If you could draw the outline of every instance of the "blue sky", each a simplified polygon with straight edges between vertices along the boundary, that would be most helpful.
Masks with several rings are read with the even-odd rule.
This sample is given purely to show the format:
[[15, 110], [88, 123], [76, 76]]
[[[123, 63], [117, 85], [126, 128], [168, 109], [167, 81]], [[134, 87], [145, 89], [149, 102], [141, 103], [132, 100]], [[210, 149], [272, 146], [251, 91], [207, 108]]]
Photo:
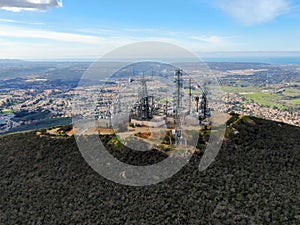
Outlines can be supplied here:
[[130, 43], [149, 40], [164, 41], [179, 45], [200, 54], [210, 54], [214, 52], [277, 51], [300, 51], [300, 4], [292, 0], [176, 0], [154, 0], [148, 1], [138, 0], [112, 0], [108, 1], [94, 0], [85, 1], [73, 0], [0, 0], [0, 58], [44, 59], [51, 58], [96, 58], [117, 47]]

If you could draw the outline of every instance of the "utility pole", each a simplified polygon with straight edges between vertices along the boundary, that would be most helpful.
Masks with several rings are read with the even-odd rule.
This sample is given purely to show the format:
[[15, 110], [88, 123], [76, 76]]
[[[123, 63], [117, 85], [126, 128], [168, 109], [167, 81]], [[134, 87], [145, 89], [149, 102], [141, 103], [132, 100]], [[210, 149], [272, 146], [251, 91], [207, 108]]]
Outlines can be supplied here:
[[189, 113], [191, 116], [191, 111], [192, 97], [192, 92], [191, 81], [191, 77], [189, 80]]

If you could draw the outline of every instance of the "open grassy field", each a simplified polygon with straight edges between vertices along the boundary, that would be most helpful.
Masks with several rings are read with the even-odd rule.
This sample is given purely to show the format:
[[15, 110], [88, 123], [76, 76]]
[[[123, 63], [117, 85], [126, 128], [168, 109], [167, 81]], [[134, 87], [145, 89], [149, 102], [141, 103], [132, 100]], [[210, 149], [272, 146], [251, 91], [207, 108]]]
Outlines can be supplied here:
[[264, 106], [271, 107], [271, 108], [276, 107], [282, 109], [283, 109], [286, 107], [282, 104], [278, 102], [282, 99], [281, 96], [273, 93], [263, 92], [254, 92], [256, 93], [244, 94], [243, 92], [242, 96], [246, 97], [248, 99], [260, 104]]
[[289, 100], [288, 99], [287, 104], [292, 104], [298, 106], [296, 107], [300, 107], [300, 98], [298, 98], [293, 100]]
[[281, 94], [276, 94], [272, 92], [258, 92], [247, 94], [243, 93], [242, 95], [249, 99], [253, 100], [253, 101], [265, 106], [272, 107], [270, 108], [276, 107], [280, 109], [299, 109], [300, 107], [300, 90], [293, 89], [289, 87], [286, 91]]
[[300, 89], [296, 87], [289, 87], [284, 89], [286, 90], [282, 93], [275, 94], [276, 89], [270, 89], [262, 88], [254, 86], [241, 87], [229, 86], [222, 86], [222, 90], [227, 93], [236, 93], [240, 95], [245, 97], [246, 99], [251, 100], [264, 106], [266, 106], [272, 108], [277, 107], [278, 109], [287, 110], [289, 109], [296, 110], [300, 108]]
[[9, 114], [14, 113], [14, 111], [10, 109], [5, 109], [0, 112], [4, 114]]

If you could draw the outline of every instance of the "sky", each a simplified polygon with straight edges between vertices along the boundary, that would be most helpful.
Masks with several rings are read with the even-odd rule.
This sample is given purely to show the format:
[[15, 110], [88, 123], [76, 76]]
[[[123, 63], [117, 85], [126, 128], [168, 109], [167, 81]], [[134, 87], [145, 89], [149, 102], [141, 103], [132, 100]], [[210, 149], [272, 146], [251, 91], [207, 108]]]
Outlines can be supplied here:
[[246, 54], [250, 51], [259, 54], [274, 55], [274, 52], [285, 52], [283, 54], [299, 54], [290, 52], [300, 52], [300, 3], [296, 0], [153, 0], [111, 0], [107, 1], [95, 0], [84, 1], [78, 0], [0, 0], [0, 58], [35, 59], [71, 59], [97, 58], [118, 47], [140, 41], [163, 41], [178, 45], [201, 55], [216, 55], [221, 53], [240, 54]]

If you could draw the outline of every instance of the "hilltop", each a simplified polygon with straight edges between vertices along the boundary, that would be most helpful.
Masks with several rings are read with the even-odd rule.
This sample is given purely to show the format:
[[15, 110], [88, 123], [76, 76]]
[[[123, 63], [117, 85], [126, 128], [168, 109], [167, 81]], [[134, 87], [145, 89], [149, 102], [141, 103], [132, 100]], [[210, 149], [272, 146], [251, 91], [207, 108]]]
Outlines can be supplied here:
[[[205, 172], [199, 172], [198, 167], [203, 151], [200, 151], [193, 156], [189, 164], [173, 177], [160, 184], [146, 187], [128, 187], [113, 183], [103, 178], [91, 169], [82, 157], [76, 145], [74, 137], [65, 134], [70, 128], [59, 128], [55, 134], [48, 133], [43, 130], [0, 136], [0, 224], [300, 224], [300, 163], [300, 128], [284, 124], [251, 117], [241, 117], [233, 114], [228, 123], [227, 134], [220, 152], [213, 164]], [[155, 151], [145, 154], [132, 157], [128, 151], [121, 147], [118, 151], [118, 157], [123, 161], [134, 164], [142, 159], [148, 158], [162, 159], [166, 157], [160, 152]]]

